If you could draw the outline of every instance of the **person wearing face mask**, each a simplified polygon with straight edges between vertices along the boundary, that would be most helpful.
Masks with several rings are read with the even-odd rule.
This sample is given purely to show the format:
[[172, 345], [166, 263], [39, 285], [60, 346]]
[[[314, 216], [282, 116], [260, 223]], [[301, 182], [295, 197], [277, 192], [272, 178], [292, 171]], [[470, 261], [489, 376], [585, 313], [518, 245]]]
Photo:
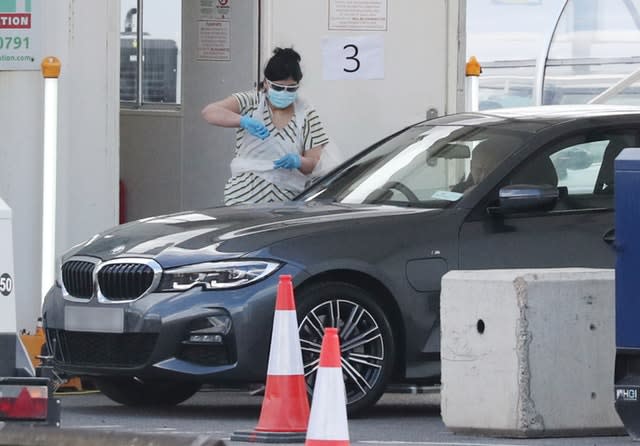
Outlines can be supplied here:
[[452, 187], [451, 191], [462, 193], [471, 191], [479, 184], [490, 174], [494, 171], [497, 166], [507, 157], [512, 154], [513, 148], [518, 146], [521, 142], [518, 137], [510, 135], [494, 135], [490, 138], [479, 142], [472, 151], [468, 176]]
[[207, 123], [218, 126], [237, 128], [236, 137], [235, 156], [231, 163], [231, 176], [225, 185], [224, 194], [224, 205], [247, 203], [262, 203], [289, 200], [303, 190], [319, 160], [324, 147], [329, 141], [321, 121], [315, 109], [298, 94], [302, 73], [300, 66], [301, 56], [291, 48], [275, 48], [264, 70], [264, 80], [259, 90], [235, 93], [224, 99], [207, 105], [202, 111], [202, 116]]

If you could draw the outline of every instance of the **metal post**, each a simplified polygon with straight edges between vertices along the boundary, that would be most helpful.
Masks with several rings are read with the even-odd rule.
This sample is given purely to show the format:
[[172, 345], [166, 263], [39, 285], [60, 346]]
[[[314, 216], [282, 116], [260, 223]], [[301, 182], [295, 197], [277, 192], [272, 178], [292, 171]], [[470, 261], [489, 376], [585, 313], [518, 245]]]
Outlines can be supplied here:
[[143, 77], [144, 55], [144, 45], [143, 22], [143, 0], [138, 0], [137, 9], [137, 21], [136, 36], [137, 49], [136, 47], [137, 55], [137, 76], [136, 80], [137, 86], [136, 107], [141, 108], [144, 101], [144, 81]]
[[604, 103], [628, 87], [634, 84], [640, 77], [640, 69], [631, 73], [625, 77], [603, 91], [587, 102], [589, 104], [597, 104]]
[[468, 62], [467, 61], [465, 72], [466, 78], [465, 99], [466, 97], [465, 111], [471, 112], [479, 110], [479, 77], [482, 71], [481, 67], [475, 56], [471, 56]]
[[556, 17], [552, 27], [547, 34], [545, 43], [542, 47], [542, 50], [538, 56], [536, 62], [536, 72], [534, 80], [533, 101], [533, 105], [544, 105], [544, 90], [546, 71], [546, 66], [551, 46], [557, 27], [566, 7], [570, 0], [564, 0], [562, 5], [555, 17]]
[[41, 64], [42, 73], [44, 78], [44, 118], [43, 161], [43, 186], [42, 209], [42, 260], [41, 283], [41, 299], [43, 300], [50, 287], [54, 284], [55, 276], [56, 201], [57, 153], [57, 133], [58, 93], [58, 78], [60, 73], [61, 63], [56, 57], [49, 56], [44, 59]]

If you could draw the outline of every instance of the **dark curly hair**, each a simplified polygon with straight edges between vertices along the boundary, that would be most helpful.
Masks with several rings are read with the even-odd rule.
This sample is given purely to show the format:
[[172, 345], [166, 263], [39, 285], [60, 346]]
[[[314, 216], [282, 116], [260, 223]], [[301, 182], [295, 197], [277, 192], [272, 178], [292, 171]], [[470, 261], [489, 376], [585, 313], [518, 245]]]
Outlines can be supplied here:
[[276, 81], [291, 78], [299, 83], [303, 76], [300, 66], [301, 55], [291, 48], [282, 48], [276, 47], [264, 70], [264, 74], [267, 80]]

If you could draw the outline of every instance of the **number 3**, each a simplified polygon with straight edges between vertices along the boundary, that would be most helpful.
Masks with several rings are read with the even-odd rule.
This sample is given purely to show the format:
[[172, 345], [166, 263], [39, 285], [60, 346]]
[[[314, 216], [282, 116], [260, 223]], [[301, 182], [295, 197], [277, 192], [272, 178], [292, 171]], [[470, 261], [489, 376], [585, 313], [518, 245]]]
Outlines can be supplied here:
[[351, 60], [355, 62], [355, 68], [351, 69], [343, 68], [343, 71], [350, 73], [357, 72], [360, 67], [360, 62], [358, 58], [356, 57], [358, 54], [358, 48], [356, 45], [352, 44], [348, 44], [343, 47], [344, 50], [350, 49], [349, 48], [353, 50], [353, 54], [350, 56], [344, 57], [348, 60]]

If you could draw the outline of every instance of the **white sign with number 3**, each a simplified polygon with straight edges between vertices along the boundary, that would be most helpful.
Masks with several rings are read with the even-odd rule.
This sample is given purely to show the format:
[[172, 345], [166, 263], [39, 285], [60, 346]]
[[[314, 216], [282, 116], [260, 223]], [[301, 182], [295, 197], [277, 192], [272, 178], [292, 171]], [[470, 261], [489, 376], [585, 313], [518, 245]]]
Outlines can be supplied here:
[[323, 80], [355, 79], [384, 79], [384, 39], [382, 35], [369, 35], [365, 36], [324, 37], [322, 41], [323, 63]]

